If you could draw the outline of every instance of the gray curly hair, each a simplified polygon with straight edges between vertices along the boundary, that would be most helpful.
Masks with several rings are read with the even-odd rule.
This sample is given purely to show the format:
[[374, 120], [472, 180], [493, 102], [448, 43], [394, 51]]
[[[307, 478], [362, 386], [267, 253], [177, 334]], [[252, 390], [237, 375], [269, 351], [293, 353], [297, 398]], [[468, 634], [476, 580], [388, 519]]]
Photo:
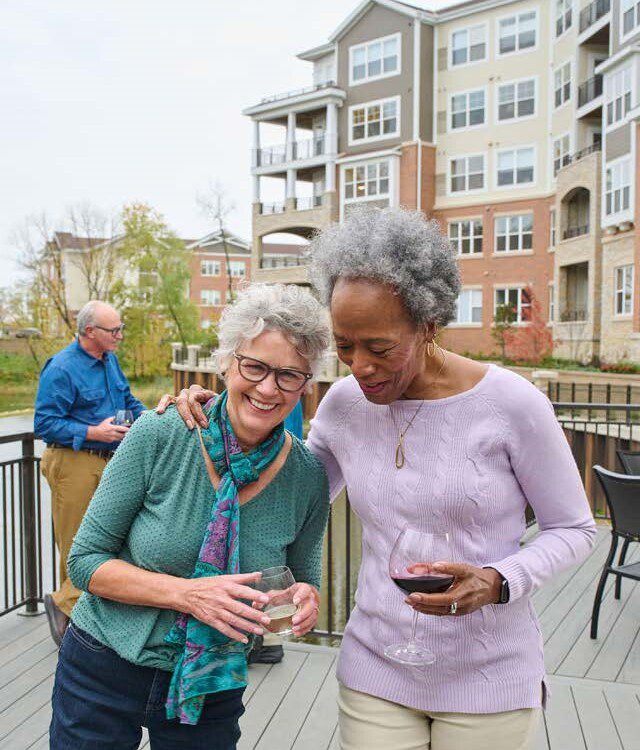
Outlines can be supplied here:
[[224, 308], [218, 326], [218, 347], [213, 354], [218, 371], [222, 374], [228, 369], [233, 359], [233, 355], [239, 345], [252, 340], [266, 330], [280, 331], [292, 344], [300, 354], [308, 360], [312, 373], [316, 376], [322, 368], [331, 339], [331, 333], [326, 312], [310, 291], [294, 285], [253, 283], [243, 288], [233, 303]]
[[460, 275], [449, 240], [443, 235], [437, 221], [426, 221], [422, 213], [398, 208], [375, 208], [360, 205], [350, 212], [348, 218], [341, 224], [336, 224], [318, 234], [311, 243], [310, 254], [311, 259], [310, 276], [324, 304], [329, 305], [337, 278], [362, 278], [390, 285], [401, 298], [414, 323], [444, 326], [454, 318], [460, 287]]

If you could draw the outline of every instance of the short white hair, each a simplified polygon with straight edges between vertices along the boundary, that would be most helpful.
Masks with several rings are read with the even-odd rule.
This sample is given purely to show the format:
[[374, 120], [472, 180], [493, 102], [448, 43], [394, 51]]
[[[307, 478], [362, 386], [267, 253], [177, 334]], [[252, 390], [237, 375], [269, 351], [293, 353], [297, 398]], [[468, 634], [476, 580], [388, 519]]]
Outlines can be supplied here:
[[79, 335], [85, 335], [87, 326], [95, 326], [96, 322], [96, 313], [98, 308], [107, 304], [99, 300], [91, 300], [84, 305], [78, 313], [77, 318], [77, 330]]
[[331, 340], [331, 333], [327, 312], [309, 290], [295, 285], [253, 283], [246, 286], [239, 293], [235, 301], [224, 308], [218, 326], [218, 348], [213, 352], [219, 374], [225, 374], [232, 362], [234, 353], [241, 344], [252, 340], [268, 329], [281, 332], [308, 362], [312, 373], [316, 378], [322, 368]]

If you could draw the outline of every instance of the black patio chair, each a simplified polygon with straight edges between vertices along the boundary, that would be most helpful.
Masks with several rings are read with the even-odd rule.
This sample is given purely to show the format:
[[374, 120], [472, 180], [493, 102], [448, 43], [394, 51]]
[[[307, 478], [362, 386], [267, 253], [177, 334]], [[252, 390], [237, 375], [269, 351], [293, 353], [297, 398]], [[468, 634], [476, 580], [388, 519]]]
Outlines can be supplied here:
[[[627, 451], [618, 449], [616, 452], [624, 473], [629, 475], [640, 476], [640, 451]], [[625, 538], [620, 555], [618, 565], [624, 565], [631, 540]], [[615, 597], [619, 600], [621, 592], [621, 578], [617, 576], [615, 587]]]
[[598, 617], [604, 589], [608, 575], [612, 574], [616, 576], [616, 599], [620, 596], [619, 583], [623, 577], [640, 582], [640, 562], [624, 565], [624, 558], [616, 565], [612, 565], [620, 537], [625, 541], [640, 541], [640, 476], [615, 473], [596, 465], [593, 469], [603, 489], [610, 514], [612, 539], [611, 546], [596, 591], [591, 622], [591, 639], [597, 638]]

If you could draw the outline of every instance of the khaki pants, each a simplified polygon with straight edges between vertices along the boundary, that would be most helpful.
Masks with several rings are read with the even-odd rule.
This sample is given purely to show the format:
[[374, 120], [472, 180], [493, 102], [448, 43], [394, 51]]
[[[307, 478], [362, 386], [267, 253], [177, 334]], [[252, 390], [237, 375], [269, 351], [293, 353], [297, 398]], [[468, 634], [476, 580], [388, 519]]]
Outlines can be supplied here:
[[530, 750], [540, 718], [541, 709], [524, 709], [492, 714], [477, 714], [426, 712], [407, 707], [347, 688], [340, 684], [338, 698], [339, 712], [340, 748], [346, 750]]
[[59, 586], [52, 596], [57, 606], [68, 616], [79, 597], [81, 592], [71, 583], [67, 573], [67, 558], [75, 535], [89, 503], [98, 485], [107, 460], [83, 451], [75, 451], [69, 448], [48, 448], [44, 451], [41, 462], [41, 469], [51, 489], [51, 499], [55, 541], [60, 555]]

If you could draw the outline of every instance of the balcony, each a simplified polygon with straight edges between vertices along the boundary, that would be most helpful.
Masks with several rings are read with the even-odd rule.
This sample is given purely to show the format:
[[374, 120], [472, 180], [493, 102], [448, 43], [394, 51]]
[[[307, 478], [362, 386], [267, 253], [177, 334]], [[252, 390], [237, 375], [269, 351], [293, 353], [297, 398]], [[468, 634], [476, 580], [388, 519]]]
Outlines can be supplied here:
[[285, 204], [282, 200], [281, 202], [261, 203], [260, 206], [260, 214], [265, 215], [282, 214], [285, 210]]
[[272, 258], [263, 256], [260, 260], [260, 269], [277, 269], [295, 267], [304, 266], [308, 265], [309, 260], [308, 255], [299, 255], [283, 258]]
[[580, 108], [586, 105], [601, 96], [603, 92], [603, 75], [597, 74], [580, 85], [578, 89], [578, 107]]
[[296, 198], [295, 205], [295, 210], [299, 211], [306, 210], [312, 210], [310, 209], [321, 207], [322, 203], [322, 197], [318, 195], [319, 196]]
[[589, 225], [576, 226], [568, 227], [563, 233], [563, 239], [566, 240], [575, 238], [589, 233]]
[[572, 164], [574, 164], [591, 154], [599, 152], [602, 150], [602, 144], [599, 142], [593, 144], [580, 150], [571, 155], [565, 155], [558, 159], [554, 160], [554, 170], [557, 166], [556, 174], [561, 169]]
[[610, 11], [610, 0], [595, 0], [581, 10], [579, 22], [579, 32], [582, 33], [598, 21]]
[[286, 144], [279, 144], [274, 146], [256, 149], [252, 149], [253, 163], [254, 168], [278, 166], [290, 162], [309, 160], [324, 156], [327, 152], [328, 139], [326, 131], [322, 131], [308, 139], [294, 141], [291, 145], [290, 155]]
[[561, 312], [560, 317], [560, 322], [587, 322], [588, 314], [586, 308], [576, 308], [574, 309], [567, 309]]

